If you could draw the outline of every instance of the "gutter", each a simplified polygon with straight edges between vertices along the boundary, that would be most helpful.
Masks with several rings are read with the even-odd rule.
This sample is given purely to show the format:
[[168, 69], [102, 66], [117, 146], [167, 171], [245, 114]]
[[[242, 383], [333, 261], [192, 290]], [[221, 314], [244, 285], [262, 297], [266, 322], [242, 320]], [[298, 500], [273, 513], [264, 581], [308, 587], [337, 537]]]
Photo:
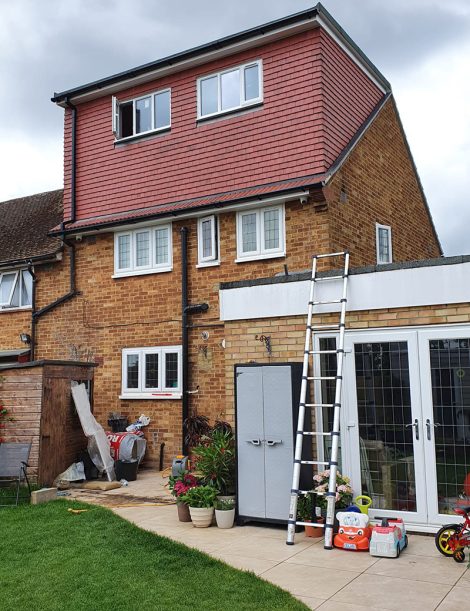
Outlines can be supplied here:
[[60, 259], [59, 254], [62, 250], [62, 246], [55, 251], [49, 254], [45, 255], [38, 255], [34, 257], [29, 257], [21, 259], [1, 261], [0, 264], [0, 269], [9, 269], [26, 265], [29, 266], [30, 263], [52, 263]]

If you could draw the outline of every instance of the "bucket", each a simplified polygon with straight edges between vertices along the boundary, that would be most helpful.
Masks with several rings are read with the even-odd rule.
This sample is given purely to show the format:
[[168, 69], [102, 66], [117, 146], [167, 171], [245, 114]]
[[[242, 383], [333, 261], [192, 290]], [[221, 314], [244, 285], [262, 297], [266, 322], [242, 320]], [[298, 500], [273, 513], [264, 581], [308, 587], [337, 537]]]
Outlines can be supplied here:
[[135, 481], [137, 478], [138, 461], [136, 460], [126, 461], [118, 460], [114, 462], [115, 470], [115, 474], [118, 481], [122, 479], [129, 481]]

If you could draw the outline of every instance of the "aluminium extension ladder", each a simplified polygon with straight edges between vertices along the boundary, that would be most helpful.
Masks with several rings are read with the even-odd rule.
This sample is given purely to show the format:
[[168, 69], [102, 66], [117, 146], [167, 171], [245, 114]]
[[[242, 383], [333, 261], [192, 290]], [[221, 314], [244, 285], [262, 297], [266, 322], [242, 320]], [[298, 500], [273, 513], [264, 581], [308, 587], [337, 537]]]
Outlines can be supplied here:
[[[333, 530], [335, 514], [336, 492], [336, 481], [340, 433], [340, 418], [344, 349], [344, 338], [349, 266], [349, 252], [340, 252], [313, 256], [312, 271], [309, 299], [302, 378], [293, 470], [293, 476], [287, 535], [287, 545], [293, 545], [296, 525], [313, 525], [310, 523], [297, 520], [297, 503], [299, 495], [305, 495], [312, 491], [299, 489], [301, 469], [302, 465], [313, 465], [318, 469], [322, 466], [328, 466], [330, 470], [327, 498], [327, 515], [325, 524], [316, 524], [316, 526], [325, 528], [325, 549], [333, 549]], [[334, 409], [332, 432], [317, 431], [304, 431], [305, 408], [330, 408]], [[335, 380], [335, 394], [334, 403], [306, 403], [309, 381], [320, 381], [323, 380]], [[331, 438], [330, 462], [302, 459], [303, 440], [306, 435], [316, 438], [317, 458], [320, 439], [327, 437]], [[314, 357], [324, 354], [337, 354], [337, 369], [336, 376], [321, 376], [309, 375], [310, 356], [312, 356], [312, 374], [314, 374], [313, 365]], [[327, 304], [340, 304], [339, 324], [331, 324], [311, 325], [315, 307]], [[338, 299], [321, 301], [315, 300], [316, 284], [334, 280], [342, 280], [342, 296]], [[343, 273], [339, 275], [317, 276], [317, 263], [320, 258], [344, 257]], [[312, 333], [326, 331], [339, 331], [339, 340], [335, 350], [315, 350]]]

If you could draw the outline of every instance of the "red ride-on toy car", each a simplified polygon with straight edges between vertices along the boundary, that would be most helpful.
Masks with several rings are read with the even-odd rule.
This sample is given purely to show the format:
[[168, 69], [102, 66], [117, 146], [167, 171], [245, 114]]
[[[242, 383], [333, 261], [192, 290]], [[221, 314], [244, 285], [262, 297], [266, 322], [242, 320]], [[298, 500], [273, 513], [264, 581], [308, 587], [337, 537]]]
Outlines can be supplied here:
[[463, 523], [457, 524], [449, 524], [442, 527], [435, 536], [435, 544], [440, 553], [448, 557], [453, 557], [456, 562], [461, 563], [465, 561], [465, 556], [464, 547], [470, 547], [470, 506], [466, 507], [454, 509], [455, 513], [465, 518]]

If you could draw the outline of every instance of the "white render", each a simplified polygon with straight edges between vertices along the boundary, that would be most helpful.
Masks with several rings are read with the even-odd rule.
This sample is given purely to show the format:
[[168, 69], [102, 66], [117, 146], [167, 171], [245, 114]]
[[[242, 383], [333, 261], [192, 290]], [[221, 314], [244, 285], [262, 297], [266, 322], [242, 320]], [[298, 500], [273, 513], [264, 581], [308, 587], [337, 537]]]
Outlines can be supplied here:
[[[350, 276], [347, 311], [355, 311], [461, 303], [470, 302], [470, 262], [459, 263], [356, 274]], [[306, 315], [310, 282], [306, 280], [229, 289], [219, 291], [220, 301], [220, 318], [224, 321], [278, 317], [300, 315]], [[315, 298], [322, 301], [336, 298], [340, 279], [319, 283]], [[315, 312], [338, 312], [340, 308], [339, 304], [324, 306], [318, 306]]]

